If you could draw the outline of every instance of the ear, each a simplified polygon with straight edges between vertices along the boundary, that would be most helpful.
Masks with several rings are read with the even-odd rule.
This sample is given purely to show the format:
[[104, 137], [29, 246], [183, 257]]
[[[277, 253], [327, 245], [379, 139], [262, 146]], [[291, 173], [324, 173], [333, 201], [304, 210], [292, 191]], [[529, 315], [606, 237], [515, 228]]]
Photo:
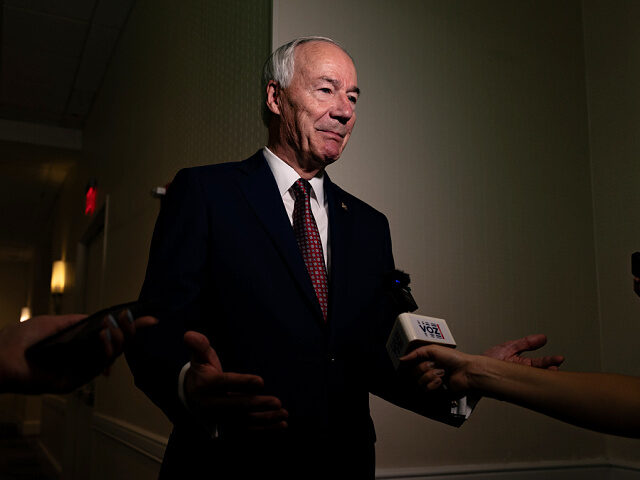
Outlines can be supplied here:
[[267, 85], [266, 90], [267, 88], [266, 104], [269, 109], [273, 114], [278, 115], [281, 113], [279, 104], [280, 98], [280, 92], [281, 92], [279, 84], [273, 80], [270, 80]]

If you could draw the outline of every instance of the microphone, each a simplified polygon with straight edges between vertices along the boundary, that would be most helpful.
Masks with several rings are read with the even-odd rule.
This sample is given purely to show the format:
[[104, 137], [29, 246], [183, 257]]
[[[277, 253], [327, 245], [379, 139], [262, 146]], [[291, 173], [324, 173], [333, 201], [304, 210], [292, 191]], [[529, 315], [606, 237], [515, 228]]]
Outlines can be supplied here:
[[388, 339], [386, 346], [388, 353], [395, 368], [397, 369], [400, 363], [399, 358], [405, 355], [414, 349], [424, 345], [436, 344], [455, 348], [457, 344], [445, 320], [437, 318], [408, 313], [401, 313], [396, 319]]
[[[415, 311], [418, 307], [411, 293], [409, 275], [399, 270], [394, 270], [387, 275], [386, 284], [392, 307], [396, 312], [400, 312], [389, 335], [386, 345], [386, 349], [396, 371], [400, 364], [399, 359], [414, 349], [424, 345], [435, 344], [455, 348], [457, 344], [445, 320], [437, 318], [408, 313]], [[450, 423], [459, 426], [470, 416], [478, 399], [463, 397], [459, 399], [452, 399], [449, 405]]]

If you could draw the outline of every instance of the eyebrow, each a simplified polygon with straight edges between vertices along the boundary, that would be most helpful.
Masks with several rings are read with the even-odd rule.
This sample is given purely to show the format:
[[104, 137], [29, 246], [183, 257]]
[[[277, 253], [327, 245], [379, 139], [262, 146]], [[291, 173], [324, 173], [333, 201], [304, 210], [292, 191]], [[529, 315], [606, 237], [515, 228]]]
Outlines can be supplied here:
[[[332, 84], [335, 88], [339, 88], [340, 86], [340, 82], [334, 78], [323, 76], [324, 77], [320, 77], [320, 79], [327, 82]], [[355, 87], [352, 87], [347, 90], [348, 92], [352, 92], [357, 94], [360, 95], [360, 90], [357, 86], [353, 86]]]

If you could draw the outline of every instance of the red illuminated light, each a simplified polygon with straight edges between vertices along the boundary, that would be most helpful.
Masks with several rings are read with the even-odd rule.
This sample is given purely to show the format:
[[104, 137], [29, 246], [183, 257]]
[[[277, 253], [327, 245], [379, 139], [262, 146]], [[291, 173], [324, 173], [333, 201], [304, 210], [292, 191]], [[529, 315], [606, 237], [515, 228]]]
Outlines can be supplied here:
[[84, 210], [85, 215], [91, 215], [95, 212], [96, 204], [97, 191], [96, 187], [92, 186], [87, 188], [85, 196], [85, 212]]

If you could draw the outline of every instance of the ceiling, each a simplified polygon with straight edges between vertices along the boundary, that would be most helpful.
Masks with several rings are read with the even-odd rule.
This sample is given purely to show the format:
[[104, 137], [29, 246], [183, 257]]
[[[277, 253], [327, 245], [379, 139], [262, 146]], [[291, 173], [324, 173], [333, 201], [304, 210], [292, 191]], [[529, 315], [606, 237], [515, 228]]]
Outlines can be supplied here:
[[64, 149], [3, 142], [0, 146], [1, 157], [0, 162], [0, 238], [0, 261], [29, 261], [46, 233], [44, 227], [47, 223], [60, 188], [69, 170], [78, 159], [80, 152], [70, 152]]
[[[135, 0], [0, 0], [0, 226], [0, 261], [21, 261], [30, 259], [41, 226], [48, 217], [67, 172], [79, 158], [78, 145], [71, 142], [70, 149], [59, 148], [60, 142], [47, 143], [46, 139], [82, 130], [102, 82], [121, 32], [125, 25]], [[37, 146], [30, 144], [29, 135], [21, 134], [35, 127], [46, 135], [35, 134]]]
[[2, 0], [2, 28], [0, 38], [0, 118], [50, 124], [64, 127], [81, 128], [88, 114], [101, 83], [120, 33], [127, 19], [134, 0]]

